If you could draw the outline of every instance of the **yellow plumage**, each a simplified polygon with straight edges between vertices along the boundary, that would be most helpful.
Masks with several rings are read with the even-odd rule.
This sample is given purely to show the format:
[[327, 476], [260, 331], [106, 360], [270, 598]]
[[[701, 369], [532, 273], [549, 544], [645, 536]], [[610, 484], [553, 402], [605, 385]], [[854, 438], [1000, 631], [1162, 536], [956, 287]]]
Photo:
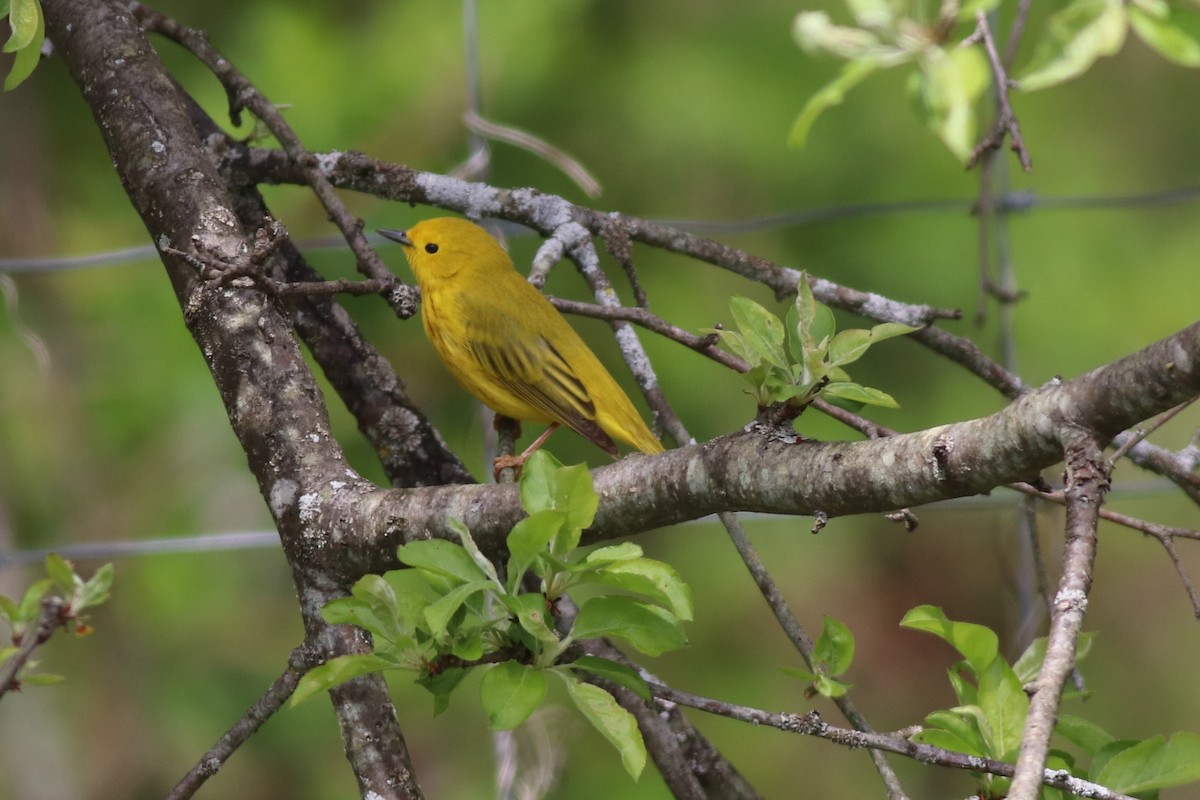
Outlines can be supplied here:
[[509, 256], [489, 233], [471, 222], [453, 217], [424, 220], [406, 231], [380, 231], [401, 244], [422, 292], [423, 326], [438, 355], [462, 386], [498, 414], [518, 420], [565, 425], [616, 457], [614, 437], [647, 454], [664, 451], [617, 382], [548, 300], [516, 271]]

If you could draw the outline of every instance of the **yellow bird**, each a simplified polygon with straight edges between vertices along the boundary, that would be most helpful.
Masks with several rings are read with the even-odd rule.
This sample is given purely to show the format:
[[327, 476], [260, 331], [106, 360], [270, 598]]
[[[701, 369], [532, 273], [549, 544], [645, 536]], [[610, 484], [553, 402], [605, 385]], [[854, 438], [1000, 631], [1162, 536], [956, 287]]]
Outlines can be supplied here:
[[522, 421], [549, 423], [548, 429], [517, 458], [497, 459], [496, 469], [520, 465], [560, 424], [570, 428], [616, 458], [616, 438], [647, 454], [664, 451], [618, 383], [549, 301], [516, 271], [513, 262], [493, 236], [476, 224], [457, 218], [426, 219], [406, 231], [380, 230], [380, 234], [401, 244], [421, 290], [424, 330], [440, 358], [463, 387], [499, 415]]

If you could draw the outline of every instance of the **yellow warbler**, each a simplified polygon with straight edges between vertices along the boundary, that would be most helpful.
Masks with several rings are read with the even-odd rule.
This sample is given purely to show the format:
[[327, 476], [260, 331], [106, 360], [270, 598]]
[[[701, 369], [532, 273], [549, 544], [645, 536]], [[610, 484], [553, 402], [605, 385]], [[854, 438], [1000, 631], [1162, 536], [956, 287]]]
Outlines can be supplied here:
[[498, 414], [515, 420], [548, 423], [550, 427], [518, 458], [497, 460], [497, 469], [521, 464], [559, 425], [565, 425], [616, 458], [614, 437], [647, 454], [664, 451], [613, 377], [549, 301], [515, 270], [512, 260], [493, 237], [481, 227], [461, 218], [426, 219], [406, 231], [381, 230], [380, 234], [401, 244], [421, 290], [424, 329], [440, 358], [465, 389]]

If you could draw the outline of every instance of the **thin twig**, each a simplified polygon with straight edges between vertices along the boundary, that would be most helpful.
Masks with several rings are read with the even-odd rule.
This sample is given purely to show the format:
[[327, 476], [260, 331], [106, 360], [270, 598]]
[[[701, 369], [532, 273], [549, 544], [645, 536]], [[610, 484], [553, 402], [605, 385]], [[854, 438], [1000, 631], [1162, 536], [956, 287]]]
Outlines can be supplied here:
[[1131, 431], [1131, 435], [1125, 439], [1109, 458], [1110, 468], [1131, 449], [1182, 411], [1196, 401], [1195, 397], [1161, 414], [1147, 425]]
[[[773, 727], [785, 732], [821, 738], [849, 748], [865, 748], [898, 754], [924, 763], [1006, 777], [1014, 775], [1014, 766], [1005, 762], [948, 750], [908, 739], [893, 733], [879, 733], [851, 730], [828, 725], [815, 710], [804, 714], [772, 712], [691, 694], [651, 681], [649, 686], [655, 697], [670, 702], [755, 725]], [[1064, 790], [1078, 796], [1100, 800], [1135, 800], [1128, 796], [1091, 782], [1073, 777], [1064, 770], [1043, 770], [1040, 784]]]
[[313, 666], [311, 649], [305, 644], [294, 650], [284, 671], [234, 725], [211, 747], [176, 785], [167, 796], [167, 800], [186, 800], [194, 795], [208, 778], [216, 774], [232, 754], [272, 716], [278, 711], [293, 693], [301, 677]]
[[590, 198], [595, 199], [601, 194], [601, 186], [582, 164], [563, 151], [528, 132], [489, 121], [473, 110], [468, 110], [464, 115], [464, 123], [470, 131], [488, 139], [505, 142], [534, 154], [556, 167], [566, 175]]
[[[140, 4], [135, 4], [133, 12], [145, 29], [154, 31], [185, 48], [204, 64], [224, 86], [230, 99], [230, 113], [236, 124], [243, 108], [249, 109], [267, 128], [280, 143], [292, 161], [300, 167], [303, 178], [324, 207], [331, 221], [339, 228], [355, 256], [359, 270], [371, 278], [380, 280], [395, 278], [366, 240], [361, 220], [354, 218], [338, 196], [326, 173], [327, 164], [318, 156], [310, 153], [276, 107], [210, 43], [203, 32], [186, 26]], [[416, 313], [416, 289], [399, 284], [412, 291], [391, 291], [387, 299], [399, 317], [407, 318]]]
[[[780, 627], [799, 653], [810, 671], [814, 670], [814, 643], [791, 611], [785, 598], [770, 575], [736, 515], [729, 512], [722, 512], [718, 517], [728, 532], [732, 542]], [[880, 751], [872, 748], [871, 757], [885, 785], [888, 796], [894, 800], [902, 800], [907, 797], [896, 775]], [[858, 732], [869, 733], [873, 730], [847, 694], [832, 699], [838, 708]]]
[[19, 675], [37, 649], [50, 639], [56, 629], [68, 624], [69, 619], [66, 601], [55, 593], [42, 597], [39, 615], [35, 623], [24, 632], [16, 651], [0, 664], [0, 698], [9, 691], [20, 687]]
[[976, 147], [966, 165], [967, 170], [973, 168], [985, 153], [1000, 148], [1006, 133], [1010, 137], [1012, 150], [1016, 153], [1024, 171], [1028, 172], [1032, 171], [1032, 162], [1020, 132], [1019, 123], [1012, 107], [1008, 91], [1008, 80], [1007, 72], [997, 50], [985, 12], [977, 10], [976, 17], [977, 28], [974, 36], [978, 36], [983, 42], [992, 71], [997, 93], [997, 120], [992, 130]]
[[1064, 493], [1067, 499], [1066, 544], [1061, 577], [1053, 603], [1046, 653], [1030, 700], [1013, 779], [1008, 796], [1012, 800], [1035, 800], [1039, 796], [1051, 739], [1057, 719], [1062, 690], [1075, 665], [1077, 643], [1087, 605], [1096, 549], [1100, 505], [1108, 485], [1108, 470], [1099, 444], [1085, 431], [1069, 430], [1065, 437], [1067, 486]]

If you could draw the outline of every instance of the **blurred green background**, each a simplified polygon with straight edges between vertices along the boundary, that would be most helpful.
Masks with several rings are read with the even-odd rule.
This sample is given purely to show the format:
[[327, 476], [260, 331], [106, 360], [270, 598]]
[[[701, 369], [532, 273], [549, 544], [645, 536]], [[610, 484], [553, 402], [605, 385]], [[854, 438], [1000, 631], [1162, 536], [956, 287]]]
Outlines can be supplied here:
[[[819, 120], [804, 150], [787, 149], [786, 132], [806, 97], [834, 75], [838, 65], [805, 57], [789, 37], [797, 6], [779, 2], [512, 1], [480, 4], [483, 114], [537, 134], [579, 158], [605, 186], [597, 207], [650, 218], [732, 220], [786, 210], [944, 199], [972, 200], [979, 177], [965, 171], [911, 113], [900, 74], [876, 77]], [[0, 547], [24, 549], [269, 528], [270, 521], [159, 264], [145, 259], [98, 269], [17, 276], [0, 313]], [[275, 549], [120, 559], [113, 599], [93, 616], [97, 634], [79, 642], [56, 638], [41, 655], [45, 669], [66, 675], [66, 685], [7, 696], [0, 705], [0, 799], [161, 797], [276, 676], [302, 633], [284, 557]], [[859, 638], [851, 680], [859, 706], [879, 730], [903, 728], [954, 702], [944, 674], [954, 655], [935, 639], [896, 627], [905, 610], [922, 602], [943, 606], [951, 616], [994, 626], [1014, 656], [1024, 642], [1017, 588], [1024, 570], [1014, 495], [1001, 490], [986, 498], [917, 510], [922, 526], [912, 535], [877, 516], [836, 520], [814, 537], [808, 520], [750, 518], [748, 528], [796, 614], [815, 635], [825, 613], [844, 620]], [[354, 149], [430, 171], [451, 170], [467, 156], [462, 9], [448, 2], [172, 2], [158, 8], [210, 33], [213, 42], [279, 105], [310, 150]], [[1099, 210], [1038, 209], [1011, 219], [1008, 244], [1025, 297], [1013, 313], [1019, 370], [1029, 383], [1078, 374], [1179, 329], [1195, 320], [1200, 223], [1196, 204]], [[1200, 73], [1171, 66], [1134, 41], [1078, 82], [1015, 100], [1036, 170], [1011, 176], [1013, 188], [1046, 197], [1144, 194], [1200, 183]], [[90, 115], [60, 63], [51, 58], [18, 91], [0, 95], [0, 257], [80, 255], [145, 243], [145, 231], [126, 200]], [[1124, 738], [1200, 728], [1200, 634], [1174, 570], [1152, 540], [1106, 525], [1086, 628], [1101, 631], [1084, 671], [1095, 697], [1071, 709]], [[720, 238], [781, 263], [900, 300], [965, 309], [965, 321], [945, 325], [997, 353], [997, 311], [976, 327], [978, 224], [965, 211], [867, 215]], [[697, 610], [690, 649], [653, 661], [651, 669], [681, 688], [752, 706], [839, 715], [777, 669], [798, 664], [721, 529], [705, 521], [641, 537], [650, 554], [675, 564], [694, 588]], [[328, 798], [355, 792], [329, 705], [319, 699], [277, 716], [199, 793], [202, 798]], [[865, 753], [690, 714], [767, 797], [857, 798], [882, 796]], [[431, 720], [431, 699], [402, 679], [394, 682], [401, 721], [429, 797], [468, 798], [492, 795], [493, 747], [469, 688], [444, 716]], [[904, 407], [874, 417], [903, 431], [990, 413], [1004, 405], [1000, 395], [909, 341], [893, 341], [872, 352], [853, 375], [894, 395]], [[374, 298], [345, 301], [373, 342], [392, 359], [412, 394], [478, 476], [483, 474], [481, 416], [436, 361], [415, 321], [399, 322]], [[638, 248], [639, 273], [657, 313], [692, 331], [728, 319], [728, 295], [740, 292], [778, 309], [769, 293], [702, 264]], [[698, 439], [738, 428], [754, 414], [737, 378], [691, 352], [647, 336], [663, 387]], [[555, 798], [665, 797], [652, 769], [635, 785], [622, 773], [616, 754], [570, 712], [546, 716], [552, 738], [569, 749]], [[1197, 528], [1196, 509], [1131, 466], [1119, 466], [1111, 506], [1165, 523]], [[584, 198], [566, 178], [531, 154], [494, 144], [490, 182]], [[296, 239], [333, 234], [322, 209], [303, 189], [267, 188], [268, 202]], [[964, 797], [968, 776], [895, 760], [912, 797]], [[224, 97], [215, 80], [178, 47], [158, 41], [164, 60], [218, 118]], [[435, 212], [346, 195], [369, 227], [403, 227]], [[355, 467], [377, 480], [381, 473], [341, 407], [330, 410]], [[1060, 551], [1061, 513], [1041, 510], [1042, 552], [1053, 571]], [[1200, 419], [1192, 409], [1153, 436], [1163, 446], [1181, 448]], [[605, 459], [573, 436], [558, 434], [550, 446], [563, 461]], [[334, 276], [350, 274], [345, 250], [320, 251], [311, 259]], [[856, 435], [813, 414], [800, 427], [819, 439]], [[617, 365], [602, 323], [577, 322], [609, 364]], [[0, 569], [0, 594], [17, 595], [36, 573]], [[572, 269], [551, 275], [553, 293], [585, 297]], [[529, 236], [509, 241], [517, 263], [527, 264], [538, 242]], [[22, 326], [45, 342], [48, 365], [22, 336]], [[1200, 575], [1200, 554], [1182, 542], [1185, 564]], [[407, 278], [397, 248], [382, 253]]]

